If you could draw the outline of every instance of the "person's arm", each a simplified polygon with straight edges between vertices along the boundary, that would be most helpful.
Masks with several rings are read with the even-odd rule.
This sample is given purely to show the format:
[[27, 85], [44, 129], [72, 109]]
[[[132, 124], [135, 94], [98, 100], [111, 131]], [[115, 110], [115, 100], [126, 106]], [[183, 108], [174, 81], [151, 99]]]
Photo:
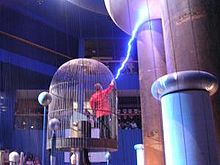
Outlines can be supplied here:
[[90, 99], [89, 104], [90, 102], [90, 106], [91, 108], [93, 112], [95, 107], [94, 104], [94, 98], [93, 95]]
[[107, 87], [104, 92], [106, 93], [104, 94], [108, 94], [114, 89], [115, 83], [114, 85], [114, 80], [112, 80], [109, 86], [108, 85], [108, 89]]

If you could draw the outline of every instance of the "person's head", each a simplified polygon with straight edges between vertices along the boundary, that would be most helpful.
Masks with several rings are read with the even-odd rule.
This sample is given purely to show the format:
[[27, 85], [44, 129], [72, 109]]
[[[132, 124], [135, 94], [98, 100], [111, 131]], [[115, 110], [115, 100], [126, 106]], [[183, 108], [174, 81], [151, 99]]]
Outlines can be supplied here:
[[96, 91], [99, 91], [103, 89], [101, 84], [100, 83], [96, 83], [94, 86]]

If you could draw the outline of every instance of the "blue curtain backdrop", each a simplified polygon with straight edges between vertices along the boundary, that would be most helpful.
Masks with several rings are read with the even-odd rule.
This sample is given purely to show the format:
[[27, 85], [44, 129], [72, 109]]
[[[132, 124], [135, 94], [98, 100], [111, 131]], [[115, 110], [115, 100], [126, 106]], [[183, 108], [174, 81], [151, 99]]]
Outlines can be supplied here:
[[29, 129], [31, 130], [14, 130], [13, 137], [14, 137], [12, 141], [12, 148], [13, 148], [19, 152], [23, 151], [26, 155], [33, 154], [35, 156], [41, 157], [41, 153], [42, 139], [42, 131], [37, 130], [33, 130]]
[[[136, 152], [134, 149], [134, 145], [137, 144], [142, 143], [142, 139], [141, 130], [139, 129], [121, 129], [119, 130], [118, 147], [118, 151], [112, 153], [111, 158], [110, 165], [136, 165]], [[34, 130], [15, 130], [13, 136], [14, 137], [12, 141], [12, 148], [13, 148], [18, 151], [22, 151], [26, 154], [32, 154], [36, 156], [41, 156], [41, 147], [42, 141], [41, 139], [42, 135], [42, 131]], [[57, 164], [60, 165], [69, 165], [69, 163], [64, 163], [64, 153], [62, 152], [57, 152]], [[93, 163], [93, 165], [104, 165], [107, 163]]]
[[141, 130], [139, 129], [133, 129], [129, 130], [123, 129], [119, 131], [119, 146], [118, 151], [112, 154], [112, 156], [111, 165], [136, 165], [136, 152], [133, 145], [143, 143], [142, 141], [142, 137]]
[[[139, 129], [121, 129], [119, 130], [118, 147], [118, 151], [112, 153], [111, 158], [110, 165], [136, 165], [137, 160], [136, 157], [136, 152], [133, 145], [142, 143], [142, 137], [141, 130]], [[93, 165], [106, 165], [106, 163], [93, 163]]]

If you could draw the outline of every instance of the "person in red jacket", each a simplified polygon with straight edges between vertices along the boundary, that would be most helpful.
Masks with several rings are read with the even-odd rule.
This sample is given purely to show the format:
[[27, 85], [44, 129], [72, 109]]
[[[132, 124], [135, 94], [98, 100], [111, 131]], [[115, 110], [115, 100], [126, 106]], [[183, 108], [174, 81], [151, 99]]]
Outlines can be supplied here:
[[105, 89], [103, 89], [101, 84], [100, 83], [96, 83], [94, 86], [96, 91], [91, 97], [89, 102], [92, 110], [94, 114], [97, 119], [97, 123], [99, 128], [100, 128], [100, 137], [103, 138], [110, 138], [110, 131], [109, 124], [110, 118], [112, 111], [111, 112], [111, 107], [109, 99], [109, 95], [114, 88], [114, 80], [112, 80], [109, 86]]

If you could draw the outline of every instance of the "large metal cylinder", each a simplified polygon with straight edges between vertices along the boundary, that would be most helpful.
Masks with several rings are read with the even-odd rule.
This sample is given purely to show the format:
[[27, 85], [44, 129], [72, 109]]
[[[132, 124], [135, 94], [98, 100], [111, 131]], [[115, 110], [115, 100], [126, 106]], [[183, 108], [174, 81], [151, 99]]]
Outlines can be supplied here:
[[152, 86], [152, 93], [154, 97], [161, 100], [163, 119], [164, 140], [166, 163], [168, 165], [216, 165], [218, 164], [216, 138], [215, 136], [214, 125], [210, 96], [214, 94], [217, 90], [218, 86], [216, 78], [212, 75], [206, 72], [198, 71], [184, 71], [166, 75], [158, 79]]
[[163, 42], [163, 38], [162, 31], [161, 22], [160, 18], [155, 20], [152, 20], [145, 23], [139, 31], [137, 35], [137, 42], [139, 65], [140, 94], [141, 98], [142, 122], [143, 135], [145, 160], [145, 164], [162, 165], [164, 161], [163, 158], [163, 139], [161, 115], [161, 111], [160, 104], [152, 97], [151, 92], [151, 84], [158, 78], [166, 74], [166, 67], [164, 51]]
[[[211, 1], [207, 0], [203, 1], [199, 0], [161, 0], [161, 15], [163, 22], [164, 39], [165, 47], [167, 68], [167, 72], [170, 73], [178, 71], [190, 70], [194, 69], [197, 70], [203, 70], [213, 74], [218, 78], [220, 77], [219, 67], [220, 65], [220, 61], [218, 60], [220, 55], [220, 44], [219, 40], [220, 28], [219, 19], [220, 13], [218, 12], [219, 8], [220, 2], [219, 0], [215, 0]], [[218, 138], [218, 146], [220, 146], [220, 114], [219, 110], [220, 106], [220, 90], [213, 98], [213, 106], [216, 130]], [[218, 151], [219, 155], [220, 160], [220, 151]]]
[[141, 26], [138, 30], [137, 35], [138, 60], [139, 66], [140, 92], [141, 98], [142, 120], [143, 137], [144, 149], [144, 164], [151, 165], [162, 165], [164, 164], [162, 132], [160, 104], [152, 97], [150, 88], [152, 83], [158, 78], [166, 73], [165, 57], [164, 52], [163, 42], [162, 27], [160, 17], [160, 7], [159, 0], [135, 0], [137, 1], [130, 0], [126, 1], [122, 0], [117, 1], [113, 0], [105, 0], [106, 7], [111, 17], [115, 23], [117, 25], [124, 31], [129, 34], [131, 34], [140, 18], [143, 21]]
[[211, 73], [216, 73], [215, 70], [216, 65], [212, 65], [216, 63], [216, 51], [215, 53], [216, 46], [213, 34], [213, 31], [216, 31], [216, 27], [212, 26], [212, 21], [211, 14], [215, 11], [210, 8], [215, 6], [212, 6], [210, 2], [206, 1], [194, 0], [181, 0], [183, 1], [175, 0], [161, 0], [162, 13], [161, 16], [163, 21], [164, 39], [166, 54], [167, 68], [168, 74], [176, 71], [191, 70], [203, 70], [207, 71]]

